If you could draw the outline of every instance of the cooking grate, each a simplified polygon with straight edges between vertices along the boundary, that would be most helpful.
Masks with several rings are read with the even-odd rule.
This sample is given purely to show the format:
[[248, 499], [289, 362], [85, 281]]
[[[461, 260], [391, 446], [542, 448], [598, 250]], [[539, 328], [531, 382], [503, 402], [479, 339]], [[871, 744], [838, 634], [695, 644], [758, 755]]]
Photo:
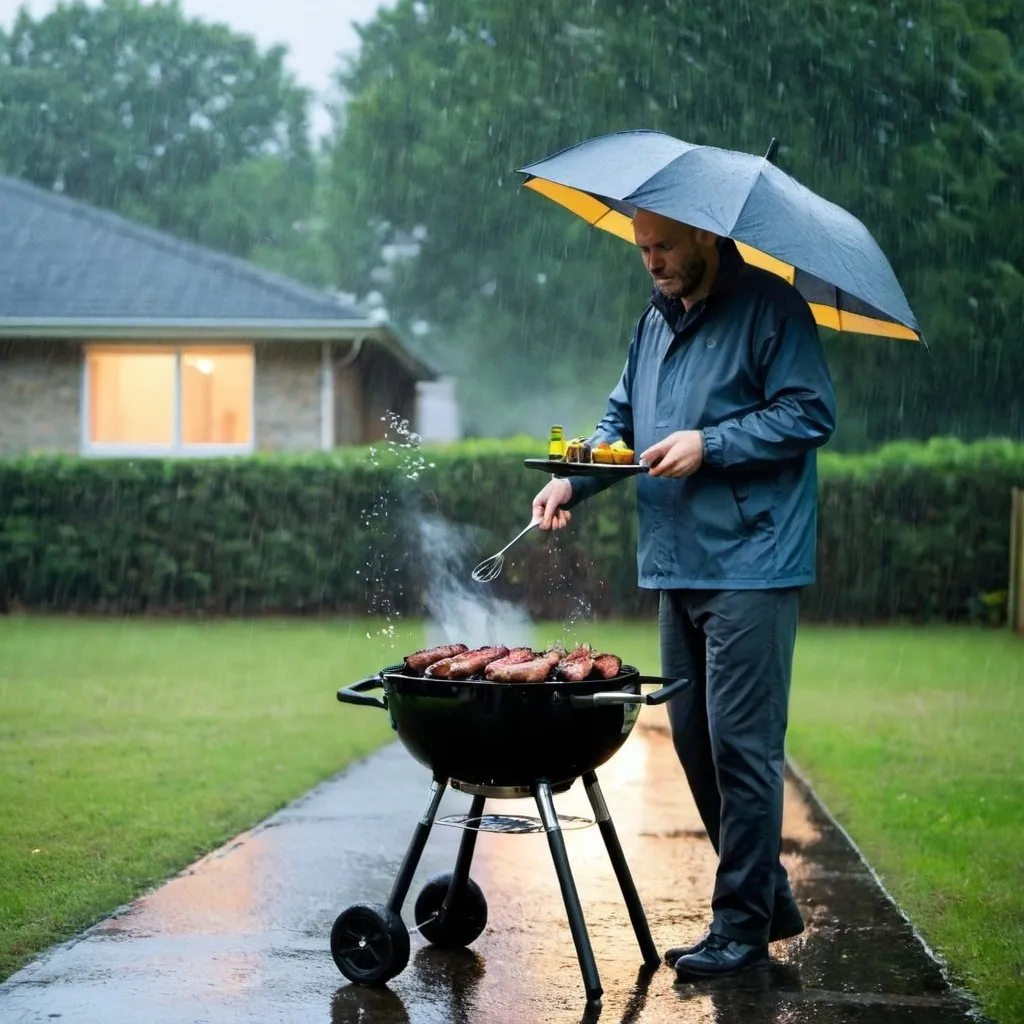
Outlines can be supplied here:
[[[436, 819], [436, 823], [473, 831], [513, 834], [523, 834], [544, 832], [544, 822], [538, 817], [519, 815], [508, 815], [488, 814], [477, 817], [466, 815], [451, 815]], [[594, 819], [577, 816], [558, 814], [557, 817], [562, 829], [582, 829], [594, 824]]]

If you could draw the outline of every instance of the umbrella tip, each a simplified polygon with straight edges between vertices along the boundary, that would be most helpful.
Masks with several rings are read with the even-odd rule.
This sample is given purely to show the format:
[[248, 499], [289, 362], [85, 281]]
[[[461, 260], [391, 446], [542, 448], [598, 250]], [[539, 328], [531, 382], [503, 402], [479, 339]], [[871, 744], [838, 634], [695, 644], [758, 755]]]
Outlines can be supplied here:
[[766, 161], [774, 163], [775, 158], [778, 150], [778, 138], [772, 137], [764, 158]]

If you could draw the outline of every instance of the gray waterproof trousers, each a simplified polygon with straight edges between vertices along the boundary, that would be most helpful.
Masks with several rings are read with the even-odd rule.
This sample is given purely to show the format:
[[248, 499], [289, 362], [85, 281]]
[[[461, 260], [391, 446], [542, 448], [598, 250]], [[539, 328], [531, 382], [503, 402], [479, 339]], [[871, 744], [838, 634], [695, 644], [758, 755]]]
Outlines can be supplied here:
[[793, 900], [787, 873], [779, 860], [784, 786], [784, 752], [792, 662], [798, 619], [799, 589], [727, 591], [666, 590], [660, 593], [659, 621], [662, 675], [692, 678], [693, 684], [667, 703], [673, 740], [698, 810], [719, 861], [712, 900], [713, 932], [746, 943], [765, 944], [775, 903]]

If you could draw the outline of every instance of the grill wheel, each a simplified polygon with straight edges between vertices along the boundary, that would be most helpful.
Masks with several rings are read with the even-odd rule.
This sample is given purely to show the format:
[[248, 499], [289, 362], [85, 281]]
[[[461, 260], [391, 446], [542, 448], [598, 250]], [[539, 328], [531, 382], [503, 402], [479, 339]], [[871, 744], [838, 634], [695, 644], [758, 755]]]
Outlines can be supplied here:
[[330, 942], [332, 955], [340, 972], [352, 982], [363, 985], [381, 985], [399, 974], [407, 965], [410, 953], [410, 942], [408, 930], [399, 915], [382, 904], [360, 903], [349, 907], [338, 916], [332, 928]]
[[482, 934], [488, 920], [488, 910], [485, 897], [478, 884], [472, 878], [468, 879], [441, 921], [439, 915], [450, 885], [453, 872], [445, 872], [434, 876], [427, 881], [416, 900], [414, 910], [415, 921], [423, 938], [439, 948], [450, 949], [466, 947]]

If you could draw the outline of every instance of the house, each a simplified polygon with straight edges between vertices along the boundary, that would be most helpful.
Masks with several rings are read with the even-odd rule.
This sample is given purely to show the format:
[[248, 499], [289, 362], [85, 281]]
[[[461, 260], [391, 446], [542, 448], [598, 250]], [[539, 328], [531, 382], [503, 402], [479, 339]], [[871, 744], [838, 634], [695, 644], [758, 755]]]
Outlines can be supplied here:
[[390, 413], [405, 420], [427, 441], [456, 440], [459, 428], [450, 384], [408, 349], [389, 326], [367, 318], [327, 294], [249, 264], [20, 181], [0, 176], [0, 457], [41, 451], [87, 455], [164, 455], [185, 456], [312, 451], [382, 440]]

